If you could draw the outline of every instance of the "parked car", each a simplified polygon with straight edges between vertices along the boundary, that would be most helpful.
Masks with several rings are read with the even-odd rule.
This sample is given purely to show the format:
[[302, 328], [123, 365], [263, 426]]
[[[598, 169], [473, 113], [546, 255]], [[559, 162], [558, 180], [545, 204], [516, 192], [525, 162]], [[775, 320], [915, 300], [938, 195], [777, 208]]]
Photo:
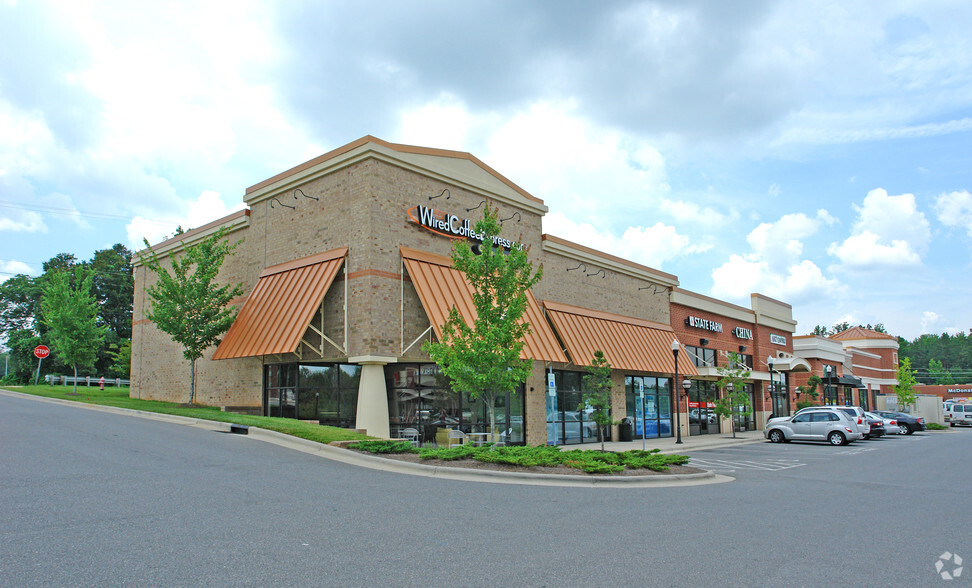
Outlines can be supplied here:
[[883, 437], [886, 433], [885, 422], [883, 418], [873, 413], [865, 412], [865, 417], [870, 427], [868, 436], [864, 437], [866, 439]]
[[831, 407], [816, 407], [801, 410], [792, 417], [781, 417], [770, 419], [767, 423], [763, 435], [772, 442], [777, 443], [793, 441], [826, 441], [833, 445], [839, 446], [860, 439], [862, 435], [856, 425], [846, 413]]
[[908, 414], [894, 411], [875, 411], [877, 415], [887, 418], [895, 418], [898, 426], [902, 429], [901, 434], [909, 435], [916, 431], [925, 431], [925, 422], [923, 417], [916, 417]]
[[872, 414], [882, 419], [884, 422], [885, 431], [886, 435], [893, 435], [904, 434], [904, 429], [898, 425], [896, 417], [884, 415], [874, 412], [867, 412], [868, 416]]
[[839, 410], [845, 413], [854, 423], [856, 429], [863, 439], [867, 439], [870, 434], [870, 425], [866, 422], [865, 412], [861, 407], [846, 405], [836, 405], [832, 406], [812, 406], [799, 410], [794, 414], [800, 414], [800, 412], [814, 409], [827, 408]]

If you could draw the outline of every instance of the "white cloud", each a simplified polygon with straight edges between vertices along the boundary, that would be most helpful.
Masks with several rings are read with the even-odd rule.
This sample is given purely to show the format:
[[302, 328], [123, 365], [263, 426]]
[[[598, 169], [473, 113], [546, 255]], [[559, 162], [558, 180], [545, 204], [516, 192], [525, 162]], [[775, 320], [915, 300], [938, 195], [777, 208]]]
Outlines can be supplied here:
[[921, 326], [921, 333], [930, 333], [936, 324], [940, 322], [941, 318], [937, 313], [930, 311], [926, 311], [922, 313]]
[[858, 270], [888, 269], [921, 266], [921, 257], [906, 240], [894, 239], [888, 245], [882, 244], [879, 236], [866, 230], [862, 233], [850, 236], [841, 244], [833, 244], [827, 249], [828, 253], [840, 259], [845, 269]]
[[400, 133], [410, 144], [435, 146], [444, 149], [463, 150], [467, 149], [467, 135], [473, 123], [473, 117], [459, 100], [452, 94], [443, 94], [433, 101], [414, 109], [406, 110], [401, 113], [401, 128]]
[[16, 274], [24, 274], [31, 275], [34, 271], [30, 266], [22, 262], [14, 260], [4, 261], [0, 259], [0, 284]]
[[544, 232], [607, 253], [614, 255], [657, 269], [662, 269], [666, 263], [678, 258], [706, 251], [710, 247], [703, 245], [693, 245], [689, 237], [679, 234], [674, 227], [658, 223], [650, 227], [628, 227], [620, 237], [609, 230], [601, 230], [588, 223], [577, 223], [569, 219], [563, 213], [553, 212], [544, 217]]
[[668, 214], [677, 221], [695, 224], [713, 228], [722, 227], [738, 219], [739, 215], [735, 209], [731, 209], [727, 214], [710, 207], [703, 207], [694, 202], [662, 199], [658, 206], [660, 211]]
[[[231, 208], [226, 207], [219, 194], [213, 191], [203, 191], [197, 200], [187, 203], [186, 210], [179, 216], [182, 220], [176, 221], [183, 230], [188, 230], [199, 227], [224, 217], [233, 212], [245, 208], [245, 204], [241, 203]], [[140, 250], [144, 248], [143, 238], [148, 240], [151, 245], [156, 244], [173, 234], [176, 227], [172, 222], [148, 219], [142, 216], [136, 216], [126, 227], [128, 242], [127, 246], [133, 250]]]
[[9, 215], [6, 212], [0, 216], [0, 232], [6, 231], [13, 232], [25, 232], [29, 233], [40, 232], [42, 233], [47, 232], [47, 227], [39, 213], [31, 211], [24, 211], [16, 215], [17, 218], [13, 218], [14, 215]]
[[934, 206], [938, 220], [946, 226], [964, 228], [969, 236], [972, 237], [972, 194], [964, 190], [939, 195], [936, 199]]
[[726, 262], [712, 271], [712, 295], [742, 302], [752, 293], [762, 293], [791, 303], [795, 303], [842, 291], [843, 287], [838, 280], [827, 278], [814, 262], [804, 258], [804, 240], [817, 232], [822, 219], [827, 217], [819, 213], [816, 219], [801, 213], [783, 215], [778, 221], [771, 223], [761, 223], [750, 232], [746, 239], [753, 251], [744, 255], [732, 254]]
[[485, 152], [481, 159], [510, 179], [544, 201], [549, 207], [575, 219], [596, 219], [601, 226], [626, 226], [655, 207], [655, 201], [669, 193], [664, 158], [656, 148], [646, 141], [593, 125], [576, 113], [576, 103], [566, 102], [538, 102], [511, 117], [499, 127], [483, 127]]
[[838, 258], [844, 270], [883, 270], [922, 265], [921, 255], [927, 250], [931, 235], [929, 224], [923, 213], [917, 210], [914, 194], [891, 196], [883, 189], [870, 190], [861, 205], [853, 205], [859, 216], [853, 226], [852, 234], [840, 244], [834, 243], [828, 247], [828, 253]]

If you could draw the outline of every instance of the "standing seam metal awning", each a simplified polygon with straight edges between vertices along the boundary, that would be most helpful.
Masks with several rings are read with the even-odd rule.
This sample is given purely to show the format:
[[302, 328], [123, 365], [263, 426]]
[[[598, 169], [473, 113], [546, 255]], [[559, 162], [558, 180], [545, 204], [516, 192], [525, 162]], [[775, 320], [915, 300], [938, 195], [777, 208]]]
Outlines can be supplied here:
[[[544, 306], [558, 335], [564, 343], [571, 358], [575, 364], [584, 366], [592, 364], [595, 350], [601, 350], [613, 369], [666, 374], [675, 374], [675, 362], [670, 343], [678, 338], [670, 326], [645, 320], [548, 301], [543, 301]], [[679, 374], [687, 376], [699, 375], [687, 353], [680, 353]]]
[[[437, 336], [441, 339], [442, 335], [441, 328], [447, 320], [452, 307], [456, 307], [468, 325], [475, 320], [476, 314], [472, 297], [473, 288], [459, 271], [452, 268], [452, 260], [446, 257], [402, 247], [401, 252], [406, 268]], [[566, 363], [567, 359], [549, 325], [543, 316], [540, 306], [530, 291], [527, 291], [528, 303], [524, 318], [530, 325], [530, 331], [525, 337], [521, 357], [544, 361]]]
[[348, 252], [347, 246], [334, 250], [266, 268], [261, 274], [257, 283], [247, 299], [233, 324], [213, 355], [213, 359], [225, 359], [269, 355], [294, 352], [336, 276]]

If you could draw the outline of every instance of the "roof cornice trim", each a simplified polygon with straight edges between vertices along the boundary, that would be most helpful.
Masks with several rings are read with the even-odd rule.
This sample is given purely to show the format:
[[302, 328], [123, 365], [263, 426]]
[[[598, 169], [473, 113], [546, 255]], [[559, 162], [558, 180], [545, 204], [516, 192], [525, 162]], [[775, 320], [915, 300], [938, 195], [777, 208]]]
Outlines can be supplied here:
[[231, 233], [248, 228], [250, 220], [250, 209], [245, 209], [199, 227], [182, 233], [155, 245], [137, 252], [132, 257], [133, 266], [145, 265], [141, 262], [141, 256], [152, 250], [159, 257], [169, 256], [174, 250], [180, 250], [205, 240], [224, 227]]
[[[246, 189], [244, 198], [249, 205], [289, 191], [310, 181], [361, 161], [372, 158], [451, 184], [500, 202], [542, 215], [549, 211], [542, 200], [534, 196], [471, 154], [462, 152], [389, 143], [371, 136], [366, 136], [285, 171]], [[409, 154], [467, 160], [498, 180], [522, 198], [514, 198], [473, 182], [420, 165], [402, 158], [401, 154]]]
[[612, 271], [648, 281], [667, 287], [674, 288], [679, 284], [678, 277], [613, 255], [609, 254], [548, 234], [542, 234], [542, 250], [578, 260], [588, 262]]

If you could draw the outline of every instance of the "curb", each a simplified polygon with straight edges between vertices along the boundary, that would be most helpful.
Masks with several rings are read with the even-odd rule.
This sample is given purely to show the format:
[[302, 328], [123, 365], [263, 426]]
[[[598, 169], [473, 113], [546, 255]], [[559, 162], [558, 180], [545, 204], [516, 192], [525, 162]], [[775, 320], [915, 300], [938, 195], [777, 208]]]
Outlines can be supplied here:
[[[426, 465], [367, 455], [347, 449], [324, 444], [249, 425], [247, 436], [256, 440], [303, 452], [350, 465], [389, 472], [461, 481], [530, 485], [574, 487], [627, 488], [693, 486], [729, 482], [735, 479], [708, 471], [695, 474], [665, 474], [642, 476], [603, 476], [547, 474], [524, 472], [508, 472]], [[216, 421], [130, 409], [83, 403], [75, 401], [37, 396], [4, 389], [0, 389], [2, 395], [135, 417], [227, 433], [231, 432], [232, 423]]]

